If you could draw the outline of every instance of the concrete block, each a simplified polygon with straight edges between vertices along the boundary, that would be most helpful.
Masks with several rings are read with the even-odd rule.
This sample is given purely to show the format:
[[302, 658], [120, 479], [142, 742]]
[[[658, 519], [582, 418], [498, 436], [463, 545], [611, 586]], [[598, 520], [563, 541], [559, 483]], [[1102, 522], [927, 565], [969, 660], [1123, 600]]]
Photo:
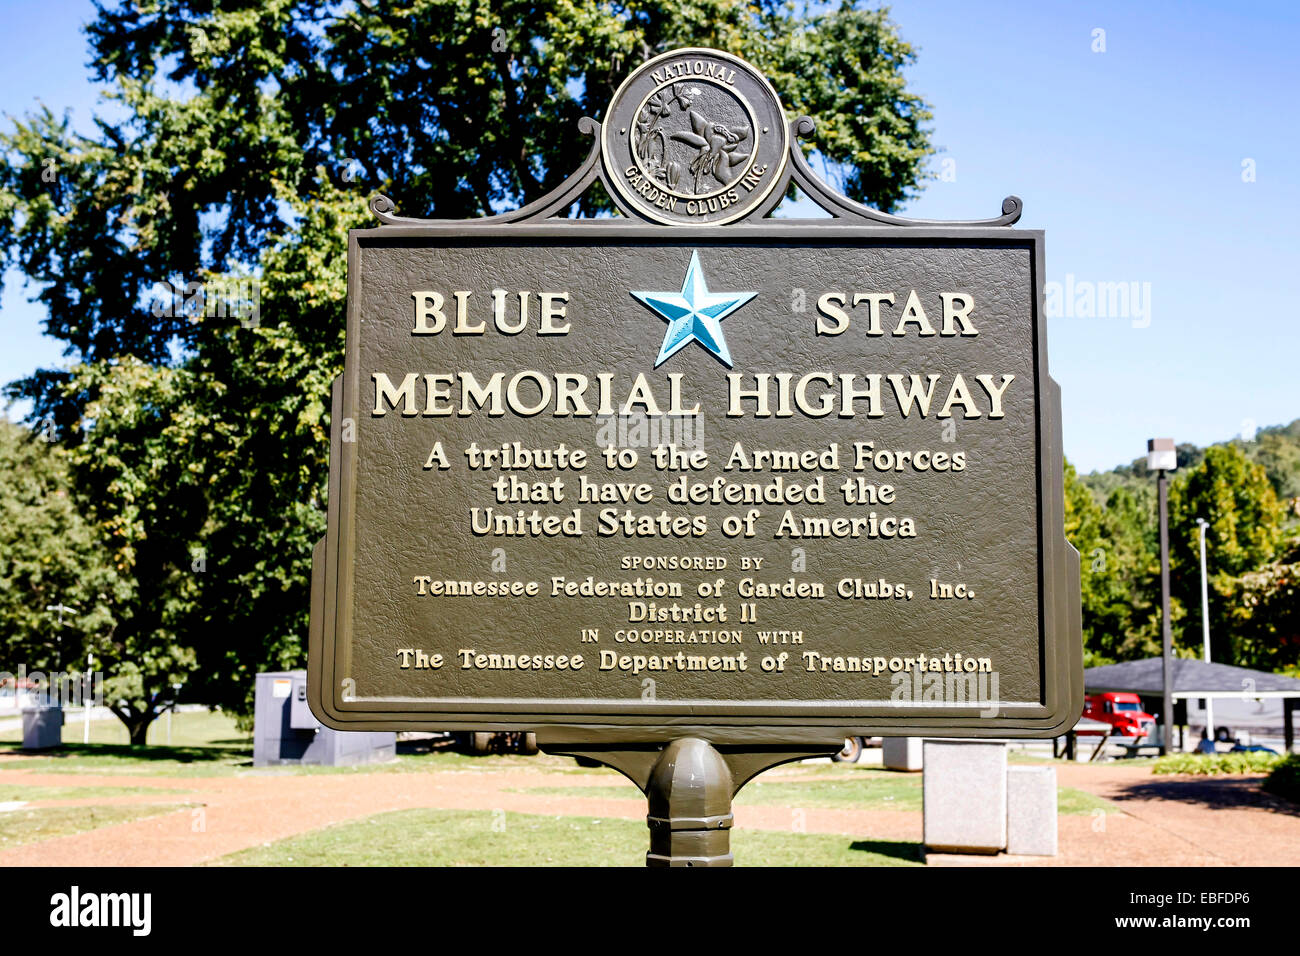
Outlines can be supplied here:
[[23, 730], [23, 750], [41, 750], [59, 747], [62, 743], [63, 710], [60, 706], [24, 707], [22, 720]]
[[1055, 767], [1010, 766], [1007, 777], [1007, 850], [1009, 854], [1044, 856], [1056, 856], [1058, 845], [1058, 818], [1056, 772]]
[[1007, 749], [1005, 743], [970, 740], [925, 740], [923, 746], [924, 777], [923, 782], [923, 826], [925, 847], [946, 852], [998, 853], [1007, 846]]
[[882, 766], [886, 769], [914, 772], [923, 770], [922, 739], [914, 737], [883, 737], [881, 747]]

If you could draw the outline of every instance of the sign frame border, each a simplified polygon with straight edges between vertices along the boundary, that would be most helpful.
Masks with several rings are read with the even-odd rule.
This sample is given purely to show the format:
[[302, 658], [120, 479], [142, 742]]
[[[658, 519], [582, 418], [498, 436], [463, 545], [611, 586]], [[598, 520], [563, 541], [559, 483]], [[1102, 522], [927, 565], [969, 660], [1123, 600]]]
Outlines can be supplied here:
[[870, 736], [1056, 737], [1077, 722], [1083, 699], [1079, 555], [1065, 538], [1060, 392], [1047, 366], [1043, 231], [1011, 229], [1001, 224], [917, 224], [902, 228], [821, 220], [769, 219], [701, 227], [660, 225], [614, 219], [419, 221], [380, 216], [388, 225], [349, 231], [347, 332], [344, 373], [334, 381], [330, 423], [359, 418], [360, 372], [355, 359], [360, 321], [358, 258], [363, 245], [419, 240], [520, 243], [573, 239], [638, 240], [690, 244], [769, 245], [781, 242], [990, 245], [1027, 248], [1030, 256], [1037, 449], [1037, 496], [1040, 704], [1015, 704], [993, 717], [980, 716], [980, 706], [950, 707], [951, 713], [936, 716], [934, 704], [890, 707], [890, 715], [855, 712], [853, 702], [801, 704], [777, 701], [686, 703], [629, 701], [613, 710], [607, 700], [546, 698], [526, 700], [395, 698], [356, 701], [344, 696], [339, 667], [346, 649], [351, 606], [350, 569], [354, 557], [348, 550], [355, 519], [351, 505], [357, 482], [355, 444], [340, 442], [337, 427], [331, 427], [328, 531], [313, 551], [311, 624], [309, 632], [308, 702], [323, 725], [338, 730], [530, 731], [568, 739], [661, 742], [685, 736], [700, 736], [724, 745], [772, 740], [822, 739], [835, 734]]

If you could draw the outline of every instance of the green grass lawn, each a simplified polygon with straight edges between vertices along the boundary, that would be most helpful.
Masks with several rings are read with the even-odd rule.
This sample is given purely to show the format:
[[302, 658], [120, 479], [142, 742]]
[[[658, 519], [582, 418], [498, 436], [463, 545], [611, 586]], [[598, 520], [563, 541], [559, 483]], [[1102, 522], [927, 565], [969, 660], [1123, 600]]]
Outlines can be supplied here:
[[[171, 715], [170, 746], [178, 749], [203, 748], [243, 749], [251, 753], [252, 737], [239, 731], [233, 718], [226, 714], [214, 711], [185, 711]], [[129, 738], [124, 724], [115, 719], [93, 720], [90, 725], [90, 744], [129, 747]], [[84, 725], [80, 714], [65, 713], [63, 740], [65, 745], [82, 745]], [[148, 731], [147, 745], [163, 747], [168, 746], [168, 716], [163, 716], [153, 722]], [[22, 737], [21, 726], [0, 732], [0, 748], [5, 745], [20, 746]]]
[[13, 801], [86, 800], [108, 797], [154, 794], [165, 797], [190, 791], [170, 789], [162, 790], [148, 787], [82, 786], [37, 786], [11, 785], [0, 780], [0, 803]]
[[[410, 746], [391, 763], [353, 767], [252, 767], [251, 741], [227, 714], [188, 711], [173, 717], [172, 746], [130, 747], [116, 737], [121, 728], [93, 723], [92, 744], [81, 745], [79, 724], [65, 726], [66, 745], [58, 750], [0, 762], [0, 768], [69, 773], [68, 786], [24, 787], [17, 776], [0, 775], [0, 802], [99, 798], [158, 791], [131, 785], [130, 777], [201, 777], [247, 775], [524, 772], [563, 774], [573, 786], [521, 787], [522, 793], [624, 800], [644, 804], [644, 798], [632, 784], [609, 768], [583, 768], [567, 757], [503, 755], [471, 756], [440, 749], [415, 753]], [[463, 811], [423, 809], [388, 813], [329, 827], [223, 858], [218, 865], [643, 865], [648, 837], [643, 820], [509, 813], [491, 810]], [[744, 787], [735, 804], [800, 808], [922, 811], [922, 775], [886, 771], [876, 766], [819, 762], [783, 765]], [[917, 844], [864, 840], [851, 836], [737, 829], [732, 834], [732, 850], [739, 865], [908, 865], [920, 863]], [[0, 849], [169, 812], [187, 804], [175, 802], [151, 805], [21, 808], [0, 814]], [[1062, 815], [1114, 810], [1110, 803], [1083, 791], [1061, 787], [1058, 806]], [[77, 786], [75, 774], [121, 775], [122, 786]], [[18, 734], [0, 737], [0, 753], [18, 751]], [[151, 740], [165, 739], [165, 727], [155, 726]]]
[[147, 805], [27, 808], [0, 812], [0, 850], [84, 832], [109, 825], [118, 824], [172, 812], [186, 804], [155, 804]]
[[[644, 821], [603, 818], [534, 815], [500, 811], [459, 811], [422, 809], [392, 812], [330, 827], [223, 857], [212, 865], [235, 866], [548, 866], [642, 866], [649, 839]], [[734, 829], [730, 845], [737, 865], [798, 866], [850, 866], [919, 865], [919, 844], [860, 840], [848, 836]]]
[[[57, 749], [29, 755], [21, 751], [21, 729], [0, 733], [0, 753], [22, 753], [22, 760], [0, 761], [0, 769], [24, 769], [42, 773], [57, 772], [162, 776], [203, 776], [233, 774], [243, 766], [251, 766], [252, 745], [250, 737], [240, 732], [231, 716], [218, 712], [196, 711], [173, 714], [172, 746], [159, 743], [144, 747], [133, 747], [128, 744], [124, 726], [116, 720], [91, 722], [90, 744], [82, 744], [82, 724], [74, 717], [63, 728], [63, 746]], [[150, 728], [149, 741], [165, 741], [165, 716]]]
[[[21, 760], [0, 761], [0, 781], [4, 770], [27, 770], [31, 772], [186, 778], [246, 775], [261, 776], [323, 774], [416, 773], [436, 771], [467, 771], [531, 769], [577, 774], [614, 775], [613, 771], [580, 769], [569, 758], [502, 755], [474, 757], [451, 753], [421, 754], [400, 754], [396, 760], [385, 763], [338, 767], [284, 765], [254, 768], [251, 748], [220, 746], [196, 747], [133, 747], [119, 745], [70, 743], [56, 751], [23, 755]], [[0, 745], [0, 751], [22, 752], [17, 748]]]
[[[212, 776], [517, 771], [562, 774], [573, 779], [575, 786], [521, 788], [522, 792], [542, 795], [644, 800], [635, 787], [611, 769], [578, 767], [570, 757], [503, 755], [471, 756], [443, 750], [426, 753], [404, 753], [390, 763], [349, 767], [252, 767], [250, 738], [240, 733], [232, 717], [218, 712], [185, 712], [173, 715], [172, 746], [132, 747], [111, 741], [121, 729], [101, 722], [92, 724], [92, 744], [82, 745], [76, 722], [65, 727], [66, 746], [58, 750], [0, 762], [0, 770], [20, 768], [40, 772], [155, 777], [199, 778]], [[922, 775], [885, 771], [875, 765], [816, 763], [786, 764], [744, 787], [735, 804], [815, 809], [922, 810]], [[0, 772], [0, 800], [89, 799], [102, 795], [139, 792], [139, 788], [80, 788], [29, 788], [6, 784]], [[1058, 804], [1062, 814], [1085, 814], [1112, 807], [1108, 802], [1082, 791], [1061, 787]], [[17, 750], [18, 736], [10, 733], [7, 743], [0, 737], [0, 752]], [[153, 739], [166, 729], [155, 723]]]
[[856, 773], [841, 780], [820, 779], [805, 781], [792, 780], [754, 781], [743, 787], [734, 801], [736, 805], [787, 806], [826, 809], [899, 810], [922, 810], [922, 781], [920, 775], [902, 774], [893, 771], [873, 770], [863, 773]]
[[1103, 798], [1086, 791], [1073, 788], [1058, 788], [1058, 813], [1062, 815], [1085, 815], [1090, 814], [1097, 810], [1101, 810], [1107, 813], [1121, 813], [1121, 809], [1115, 804]]
[[[511, 754], [474, 756], [445, 751], [400, 754], [394, 762], [347, 767], [289, 766], [258, 768], [252, 767], [252, 739], [239, 731], [233, 718], [220, 712], [184, 712], [173, 715], [172, 745], [128, 746], [124, 728], [117, 722], [92, 722], [91, 744], [82, 744], [81, 724], [75, 720], [64, 727], [64, 744], [60, 749], [29, 755], [21, 750], [21, 730], [0, 733], [0, 753], [23, 754], [20, 760], [0, 761], [0, 769], [22, 769], [45, 773], [88, 773], [108, 775], [185, 777], [232, 776], [242, 774], [269, 775], [426, 772], [431, 771], [532, 770], [579, 775], [614, 776], [613, 770], [578, 767], [571, 758], [547, 755], [525, 756]], [[151, 728], [150, 740], [166, 740], [164, 718]]]
[[1056, 763], [1070, 763], [1070, 761], [1044, 755], [1042, 756], [1015, 749], [1008, 749], [1008, 762], [1012, 764], [1037, 765], [1048, 765]]
[[[735, 798], [734, 805], [779, 806], [826, 809], [880, 809], [921, 810], [920, 780], [881, 772], [878, 779], [754, 781], [746, 785]], [[646, 799], [635, 786], [628, 782], [624, 784], [564, 787], [556, 786], [521, 788], [517, 792], [540, 795], [581, 797], [607, 799]]]
[[[211, 747], [170, 748], [162, 747], [134, 748], [123, 745], [96, 744], [84, 745], [78, 743], [66, 745], [58, 750], [37, 754], [24, 754], [22, 759], [0, 761], [0, 781], [4, 770], [24, 770], [40, 773], [56, 773], [136, 776], [195, 777], [233, 775], [251, 766], [251, 752]], [[0, 745], [0, 753], [18, 750]]]
[[[793, 779], [757, 780], [746, 785], [735, 798], [735, 805], [782, 806], [818, 809], [896, 810], [920, 812], [922, 808], [922, 778], [920, 774], [909, 774], [866, 768], [856, 768], [859, 772], [839, 771], [825, 765], [804, 765], [799, 770], [819, 772], [815, 779]], [[645, 799], [629, 781], [624, 784], [521, 788], [519, 792], [541, 795], [583, 797], [607, 799]], [[1072, 788], [1058, 788], [1058, 807], [1061, 814], [1087, 814], [1096, 809], [1113, 809], [1112, 803], [1086, 792]], [[830, 774], [841, 773], [845, 779], [826, 779]]]

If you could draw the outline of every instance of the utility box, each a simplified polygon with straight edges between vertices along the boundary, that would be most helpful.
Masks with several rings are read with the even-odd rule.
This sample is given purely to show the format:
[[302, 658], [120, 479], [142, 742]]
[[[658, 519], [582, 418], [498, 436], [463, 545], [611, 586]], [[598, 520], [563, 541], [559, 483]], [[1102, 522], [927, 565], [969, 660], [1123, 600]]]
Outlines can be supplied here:
[[290, 702], [290, 726], [292, 730], [315, 731], [321, 728], [319, 722], [311, 711], [307, 703], [306, 682], [305, 678], [294, 680]]
[[61, 706], [40, 705], [22, 708], [23, 750], [41, 750], [60, 747], [63, 721], [63, 710]]
[[256, 675], [254, 745], [254, 766], [297, 764], [335, 766], [382, 762], [395, 759], [396, 734], [391, 732], [337, 731], [321, 726], [308, 707], [306, 693], [306, 671], [260, 673]]

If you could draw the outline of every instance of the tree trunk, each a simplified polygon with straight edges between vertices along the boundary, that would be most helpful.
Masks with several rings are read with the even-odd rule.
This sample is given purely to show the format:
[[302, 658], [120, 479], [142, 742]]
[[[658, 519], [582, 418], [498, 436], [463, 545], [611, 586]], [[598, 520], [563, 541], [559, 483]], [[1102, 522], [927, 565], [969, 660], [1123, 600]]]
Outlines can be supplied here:
[[149, 711], [142, 712], [132, 708], [124, 712], [114, 707], [112, 712], [124, 725], [128, 732], [130, 746], [146, 746], [148, 730], [157, 715]]

